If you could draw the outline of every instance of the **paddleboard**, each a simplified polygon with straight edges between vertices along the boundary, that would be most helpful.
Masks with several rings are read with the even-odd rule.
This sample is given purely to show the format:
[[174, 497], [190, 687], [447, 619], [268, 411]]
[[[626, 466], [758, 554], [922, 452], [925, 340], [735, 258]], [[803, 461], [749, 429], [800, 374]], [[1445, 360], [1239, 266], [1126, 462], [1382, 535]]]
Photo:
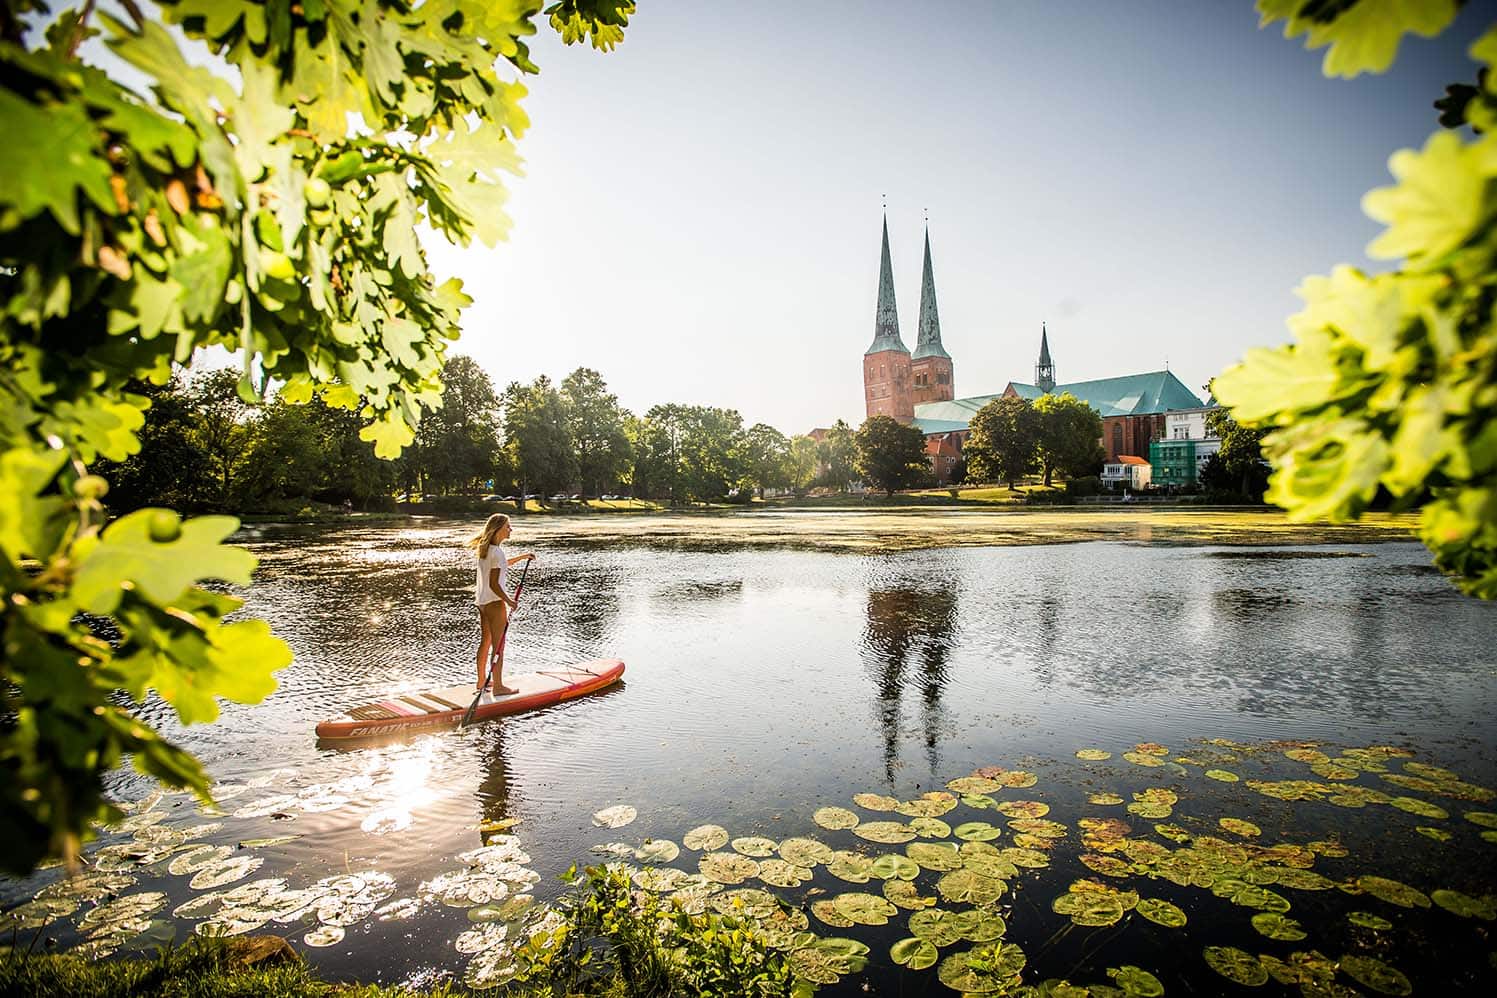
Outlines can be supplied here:
[[[447, 688], [397, 694], [352, 708], [315, 726], [317, 738], [330, 741], [351, 740], [411, 730], [452, 726], [461, 723], [475, 695], [472, 683]], [[517, 692], [501, 696], [485, 693], [475, 708], [470, 723], [536, 709], [601, 690], [619, 681], [626, 665], [618, 659], [597, 659], [569, 666], [504, 677], [506, 684]]]

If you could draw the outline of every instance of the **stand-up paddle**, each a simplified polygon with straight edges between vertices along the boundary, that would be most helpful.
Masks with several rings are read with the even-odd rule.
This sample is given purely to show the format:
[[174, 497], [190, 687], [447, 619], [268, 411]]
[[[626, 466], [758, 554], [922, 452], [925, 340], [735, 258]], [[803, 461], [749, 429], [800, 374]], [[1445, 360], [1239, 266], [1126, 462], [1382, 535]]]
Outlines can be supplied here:
[[460, 731], [470, 723], [481, 698], [492, 680], [493, 672], [493, 662], [495, 657], [502, 657], [509, 627], [518, 609], [520, 597], [523, 591], [530, 564], [528, 559], [524, 565], [520, 579], [515, 591], [513, 608], [506, 614], [505, 623], [498, 641], [497, 652], [491, 651], [489, 669], [482, 683], [477, 690], [459, 726]]

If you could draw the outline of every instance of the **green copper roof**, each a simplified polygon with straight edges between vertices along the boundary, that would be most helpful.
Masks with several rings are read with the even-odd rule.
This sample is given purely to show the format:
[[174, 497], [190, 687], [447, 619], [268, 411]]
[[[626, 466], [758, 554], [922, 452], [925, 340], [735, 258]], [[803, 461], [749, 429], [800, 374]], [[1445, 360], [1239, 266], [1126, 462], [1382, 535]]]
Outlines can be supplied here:
[[928, 228], [925, 235], [923, 272], [917, 345], [912, 354], [913, 359], [932, 357], [951, 359], [942, 344], [934, 283]]
[[928, 435], [933, 434], [959, 431], [968, 429], [969, 419], [951, 420], [918, 417], [912, 422], [921, 432]]
[[900, 337], [887, 229], [887, 220], [885, 216], [883, 227], [880, 276], [874, 339], [864, 355], [890, 350], [909, 353]]
[[[1097, 409], [1102, 416], [1159, 414], [1172, 409], [1199, 408], [1203, 403], [1172, 372], [1165, 370], [1115, 378], [1056, 385], [1053, 394], [1069, 393]], [[1038, 386], [1012, 382], [1013, 390], [1022, 397], [1033, 400], [1045, 394]]]

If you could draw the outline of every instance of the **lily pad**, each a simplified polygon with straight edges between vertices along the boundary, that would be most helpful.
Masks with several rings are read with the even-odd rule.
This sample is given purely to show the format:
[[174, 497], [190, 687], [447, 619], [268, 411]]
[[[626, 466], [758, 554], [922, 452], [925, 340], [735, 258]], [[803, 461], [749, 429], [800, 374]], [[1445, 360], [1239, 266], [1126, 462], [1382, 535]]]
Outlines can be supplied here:
[[859, 806], [869, 810], [880, 811], [894, 811], [902, 802], [892, 797], [871, 793], [860, 793], [853, 796], [852, 801]]
[[1093, 748], [1084, 748], [1079, 750], [1075, 754], [1076, 758], [1086, 761], [1102, 761], [1111, 758], [1112, 754], [1110, 751]]
[[897, 813], [913, 818], [935, 818], [948, 812], [957, 806], [959, 800], [952, 794], [938, 791], [923, 794], [920, 798], [902, 803], [895, 809]]
[[885, 898], [877, 895], [854, 892], [840, 895], [833, 899], [834, 906], [838, 913], [856, 924], [874, 926], [887, 924], [889, 917], [898, 913], [898, 908]]
[[962, 795], [987, 794], [1002, 788], [1002, 785], [995, 780], [979, 776], [968, 776], [951, 780], [946, 784], [949, 790]]
[[1164, 927], [1175, 928], [1183, 926], [1187, 923], [1187, 917], [1183, 910], [1174, 904], [1164, 900], [1155, 898], [1145, 898], [1140, 900], [1135, 909], [1141, 916]]
[[772, 839], [759, 836], [748, 836], [733, 839], [731, 845], [734, 851], [753, 858], [761, 858], [775, 855], [778, 844]]
[[189, 882], [192, 889], [208, 889], [221, 886], [241, 879], [258, 869], [265, 862], [261, 856], [239, 856], [221, 860], [211, 865], [199, 869]]
[[1054, 899], [1051, 906], [1056, 913], [1068, 916], [1075, 924], [1085, 926], [1105, 926], [1114, 924], [1120, 920], [1125, 912], [1122, 902], [1111, 894], [1092, 891], [1069, 891]]
[[916, 911], [934, 906], [937, 902], [937, 898], [921, 894], [916, 884], [911, 881], [896, 879], [885, 880], [881, 891], [888, 900], [899, 908]]
[[891, 821], [877, 821], [873, 822], [865, 822], [852, 829], [854, 835], [869, 841], [885, 844], [897, 844], [907, 842], [917, 837], [915, 830], [905, 823]]
[[593, 823], [597, 827], [616, 828], [632, 823], [637, 817], [637, 809], [629, 805], [617, 805], [595, 812], [592, 817]]
[[937, 947], [945, 947], [964, 939], [967, 927], [966, 923], [957, 917], [958, 913], [942, 909], [933, 908], [913, 913], [909, 919], [909, 928], [912, 935], [928, 942]]
[[1340, 959], [1340, 968], [1360, 984], [1382, 994], [1400, 996], [1410, 995], [1413, 991], [1411, 983], [1403, 973], [1390, 965], [1374, 957], [1358, 955], [1346, 955]]
[[948, 871], [962, 868], [965, 864], [962, 857], [954, 845], [943, 843], [912, 843], [906, 846], [906, 854], [924, 869], [939, 871]]
[[736, 852], [711, 852], [703, 855], [699, 861], [699, 871], [712, 882], [728, 885], [737, 884], [757, 875], [759, 867], [757, 862]]
[[303, 937], [303, 942], [307, 945], [313, 947], [326, 947], [334, 945], [343, 941], [346, 934], [345, 928], [340, 925], [322, 925], [306, 933]]
[[953, 834], [959, 839], [966, 841], [990, 841], [1001, 836], [1001, 829], [987, 822], [977, 821], [971, 821], [956, 826], [953, 830]]
[[909, 823], [909, 827], [916, 832], [917, 836], [924, 838], [944, 839], [952, 835], [952, 828], [948, 823], [938, 818], [926, 817], [915, 817]]
[[1430, 896], [1433, 902], [1451, 913], [1461, 917], [1476, 918], [1486, 921], [1491, 921], [1497, 918], [1497, 900], [1490, 895], [1482, 898], [1476, 898], [1458, 891], [1447, 889], [1436, 889]]
[[845, 850], [835, 852], [826, 864], [827, 871], [833, 876], [851, 883], [866, 883], [871, 877], [872, 860], [860, 854]]
[[887, 854], [879, 857], [874, 860], [870, 869], [871, 875], [881, 880], [898, 879], [912, 881], [919, 875], [920, 867], [915, 861], [905, 856], [894, 854]]
[[769, 885], [785, 888], [796, 887], [812, 878], [813, 870], [798, 866], [781, 859], [766, 859], [759, 862], [758, 878]]
[[1260, 912], [1252, 917], [1251, 923], [1258, 932], [1267, 938], [1280, 941], [1297, 941], [1305, 939], [1307, 934], [1299, 922], [1280, 913], [1272, 912]]
[[1408, 908], [1429, 908], [1431, 904], [1430, 898], [1419, 890], [1395, 880], [1371, 875], [1357, 877], [1354, 882], [1361, 890], [1389, 903]]
[[1203, 775], [1218, 782], [1231, 783], [1239, 782], [1240, 778], [1237, 774], [1221, 769], [1207, 769]]
[[193, 873], [232, 857], [233, 850], [226, 846], [214, 846], [202, 844], [187, 849], [173, 857], [167, 868], [172, 875], [180, 876]]
[[787, 958], [787, 962], [794, 974], [803, 980], [818, 984], [836, 984], [842, 974], [854, 973], [863, 969], [867, 962], [868, 946], [855, 940], [834, 937], [819, 939], [807, 946], [792, 950]]
[[507, 934], [507, 928], [504, 924], [495, 922], [480, 923], [481, 924], [458, 935], [454, 942], [454, 946], [457, 952], [467, 955], [472, 955], [489, 949], [503, 942]]
[[1137, 998], [1158, 998], [1165, 993], [1163, 986], [1155, 975], [1139, 967], [1132, 965], [1125, 965], [1118, 968], [1108, 968], [1107, 975], [1128, 995]]
[[953, 923], [963, 939], [976, 943], [991, 942], [1004, 936], [1007, 931], [1007, 923], [1000, 913], [990, 908], [975, 908], [954, 913]]
[[1422, 826], [1416, 826], [1415, 831], [1420, 834], [1437, 842], [1448, 842], [1454, 837], [1449, 831], [1437, 827], [1421, 825]]
[[926, 940], [911, 937], [898, 941], [891, 947], [890, 955], [895, 964], [915, 970], [923, 970], [935, 965], [939, 959], [939, 953], [936, 947]]
[[1028, 868], [1041, 868], [1049, 866], [1050, 860], [1046, 854], [1038, 850], [1027, 848], [1015, 847], [1002, 850], [1003, 857], [1016, 866]]
[[1001, 853], [969, 853], [962, 856], [962, 864], [964, 868], [980, 875], [1000, 879], [1008, 879], [1018, 876], [1018, 868], [1009, 860], [1000, 854]]
[[649, 863], [668, 863], [679, 857], [680, 849], [674, 841], [667, 839], [652, 839], [646, 841], [635, 851], [634, 856], [639, 861]]
[[1203, 955], [1208, 965], [1220, 975], [1238, 984], [1246, 986], [1260, 986], [1268, 981], [1268, 971], [1255, 955], [1235, 947], [1225, 946], [1210, 946], [1203, 949]]
[[1035, 786], [1039, 780], [1036, 774], [1021, 770], [1009, 770], [994, 777], [995, 781], [1002, 787], [1014, 789], [1025, 789]]
[[1135, 801], [1127, 805], [1127, 811], [1141, 818], [1152, 820], [1168, 817], [1172, 814], [1172, 807], [1167, 804], [1144, 801]]
[[1353, 911], [1347, 914], [1348, 921], [1357, 926], [1378, 931], [1383, 931], [1393, 928], [1393, 923], [1384, 918], [1365, 911]]
[[942, 897], [954, 902], [962, 902], [978, 905], [990, 904], [998, 899], [1007, 889], [1007, 883], [1003, 880], [984, 876], [968, 869], [961, 869], [944, 874], [937, 882], [936, 888]]
[[1087, 799], [1089, 803], [1096, 805], [1107, 806], [1121, 804], [1124, 802], [1124, 798], [1117, 794], [1103, 791], [1100, 791], [1089, 794]]
[[1228, 831], [1241, 836], [1255, 838], [1261, 835], [1261, 829], [1257, 825], [1242, 819], [1225, 817], [1218, 819], [1219, 826]]
[[1068, 833], [1065, 825], [1059, 822], [1042, 818], [1018, 818], [1008, 822], [1009, 827], [1020, 833], [1048, 839], [1062, 838]]
[[1292, 748], [1282, 753], [1287, 757], [1293, 760], [1308, 764], [1316, 764], [1329, 762], [1330, 758], [1326, 753], [1314, 748]]
[[1439, 819], [1449, 818], [1449, 813], [1442, 808], [1421, 799], [1406, 796], [1394, 797], [1390, 802], [1391, 806], [1420, 817]]
[[[678, 890], [687, 876], [683, 871], [669, 867], [647, 867], [634, 872], [631, 877], [632, 882], [642, 889], [657, 893]], [[474, 917], [470, 910], [469, 917]]]
[[686, 848], [699, 851], [710, 851], [720, 849], [729, 842], [729, 834], [725, 828], [714, 824], [705, 824], [692, 829], [685, 834], [682, 841]]
[[812, 902], [810, 907], [813, 914], [824, 923], [835, 928], [851, 928], [855, 923], [850, 919], [838, 912], [832, 899], [819, 899]]
[[951, 955], [942, 960], [937, 971], [939, 980], [948, 987], [965, 994], [978, 994], [1011, 989], [1017, 982], [1026, 959], [1021, 947], [1004, 941], [976, 945], [972, 950]]
[[1164, 761], [1160, 758], [1154, 755], [1135, 751], [1124, 752], [1122, 758], [1136, 765], [1150, 768], [1159, 767], [1164, 765]]
[[1050, 806], [1044, 802], [1024, 800], [998, 802], [994, 809], [1009, 819], [1035, 819], [1042, 818], [1051, 811]]
[[797, 866], [808, 868], [829, 862], [835, 852], [830, 847], [816, 840], [802, 837], [786, 838], [780, 843], [778, 849], [780, 857], [786, 861]]
[[1474, 811], [1464, 813], [1464, 818], [1468, 821], [1485, 828], [1497, 829], [1497, 813]]

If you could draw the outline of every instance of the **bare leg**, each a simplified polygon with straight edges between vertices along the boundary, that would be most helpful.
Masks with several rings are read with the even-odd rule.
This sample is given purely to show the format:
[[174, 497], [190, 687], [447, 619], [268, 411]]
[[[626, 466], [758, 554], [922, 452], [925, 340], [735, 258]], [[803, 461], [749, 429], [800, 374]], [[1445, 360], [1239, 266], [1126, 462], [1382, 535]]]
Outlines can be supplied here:
[[518, 691], [504, 685], [502, 676], [503, 670], [504, 639], [508, 614], [508, 605], [501, 600], [486, 604], [483, 609], [488, 612], [487, 623], [490, 634], [489, 650], [490, 654], [490, 680], [492, 689], [495, 695], [507, 695]]
[[492, 632], [490, 616], [486, 606], [479, 606], [479, 612], [481, 636], [476, 658], [477, 678], [475, 689], [481, 689], [485, 686], [487, 678], [487, 666], [496, 637]]

